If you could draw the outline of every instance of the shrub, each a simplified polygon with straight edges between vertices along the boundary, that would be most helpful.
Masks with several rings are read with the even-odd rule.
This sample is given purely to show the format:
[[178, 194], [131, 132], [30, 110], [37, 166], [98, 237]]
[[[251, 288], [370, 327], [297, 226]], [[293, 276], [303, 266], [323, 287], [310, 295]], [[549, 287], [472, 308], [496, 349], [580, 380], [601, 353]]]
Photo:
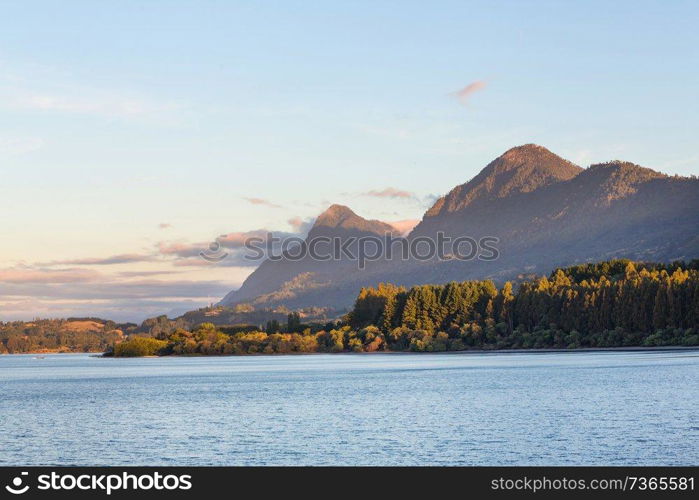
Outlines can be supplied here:
[[150, 356], [159, 354], [162, 349], [167, 345], [166, 341], [148, 337], [135, 337], [114, 346], [114, 356], [119, 357], [131, 357]]

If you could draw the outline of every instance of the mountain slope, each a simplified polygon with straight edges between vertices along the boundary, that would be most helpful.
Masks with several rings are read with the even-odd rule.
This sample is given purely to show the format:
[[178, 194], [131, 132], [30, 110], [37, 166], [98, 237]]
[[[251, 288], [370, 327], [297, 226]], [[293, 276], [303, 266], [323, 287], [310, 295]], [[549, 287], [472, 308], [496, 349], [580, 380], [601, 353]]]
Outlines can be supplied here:
[[[439, 233], [452, 238], [467, 236], [477, 239], [487, 236], [498, 238], [499, 259], [491, 261], [432, 260], [428, 261], [385, 259], [370, 263], [365, 270], [359, 272], [356, 262], [340, 261], [266, 262], [248, 278], [240, 291], [229, 294], [222, 303], [229, 304], [244, 301], [300, 307], [316, 305], [342, 308], [351, 305], [360, 287], [385, 282], [408, 285], [456, 280], [490, 278], [500, 281], [531, 272], [545, 274], [557, 266], [622, 257], [638, 260], [666, 261], [699, 257], [699, 179], [672, 177], [631, 163], [617, 161], [595, 165], [583, 169], [557, 156], [541, 146], [526, 145], [511, 149], [489, 164], [473, 179], [453, 189], [434, 204], [406, 239], [413, 242], [418, 238], [436, 239]], [[338, 235], [385, 234], [391, 227], [378, 221], [366, 221], [345, 207], [334, 206], [321, 215], [309, 235]]]
[[434, 262], [430, 268], [410, 266], [394, 270], [418, 282], [440, 282], [451, 279], [465, 279], [483, 277], [506, 279], [526, 271], [546, 273], [555, 267], [580, 262], [618, 257], [664, 261], [698, 257], [697, 237], [699, 233], [699, 180], [672, 177], [626, 162], [610, 162], [589, 167], [570, 179], [548, 184], [530, 192], [516, 192], [502, 198], [452, 211], [443, 211], [434, 217], [426, 216], [409, 237], [435, 237], [438, 231], [452, 237], [467, 235], [477, 239], [487, 235], [499, 238], [500, 258], [493, 262]]
[[[307, 295], [314, 289], [325, 289], [345, 274], [352, 272], [356, 264], [346, 259], [322, 261], [307, 256], [298, 260], [291, 258], [280, 260], [265, 260], [245, 281], [240, 289], [231, 292], [224, 297], [219, 304], [224, 306], [247, 301], [255, 303], [269, 303], [292, 302], [299, 291]], [[393, 233], [397, 230], [390, 225], [381, 221], [364, 219], [345, 206], [334, 204], [318, 217], [305, 240], [307, 242], [319, 237], [336, 238], [342, 243], [353, 237], [358, 238], [364, 236], [382, 236], [388, 233]], [[319, 254], [330, 255], [331, 247], [323, 243], [316, 246]], [[320, 302], [312, 305], [328, 306], [336, 301], [329, 296]], [[356, 251], [356, 245], [350, 245], [347, 249]], [[293, 251], [288, 252], [293, 255]]]

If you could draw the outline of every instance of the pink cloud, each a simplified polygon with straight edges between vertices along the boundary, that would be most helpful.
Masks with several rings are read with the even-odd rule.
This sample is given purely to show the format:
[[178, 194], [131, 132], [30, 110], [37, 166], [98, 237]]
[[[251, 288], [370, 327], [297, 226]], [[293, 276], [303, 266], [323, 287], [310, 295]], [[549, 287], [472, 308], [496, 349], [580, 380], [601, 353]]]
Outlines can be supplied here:
[[387, 221], [387, 223], [397, 230], [402, 236], [405, 236], [411, 232], [412, 230], [420, 221], [419, 219], [405, 219], [407, 220], [391, 221]]
[[0, 282], [15, 283], [65, 283], [88, 282], [94, 281], [101, 278], [101, 274], [95, 271], [75, 268], [71, 269], [55, 270], [36, 268], [10, 268], [0, 270]]
[[466, 104], [472, 94], [485, 88], [488, 84], [484, 81], [475, 81], [470, 83], [463, 88], [457, 91], [452, 94], [463, 104]]
[[406, 199], [416, 197], [413, 193], [407, 191], [401, 190], [392, 187], [388, 187], [382, 190], [373, 190], [363, 193], [368, 196], [383, 198], [401, 198]]
[[244, 246], [246, 241], [247, 241], [251, 238], [257, 238], [266, 241], [270, 231], [263, 229], [255, 230], [243, 232], [233, 232], [222, 235], [217, 238], [216, 241], [223, 246], [227, 248], [240, 248]]
[[149, 262], [154, 260], [155, 256], [147, 254], [121, 254], [112, 256], [92, 258], [92, 257], [83, 258], [48, 262], [35, 264], [39, 266], [75, 265], [109, 265], [142, 262]]
[[281, 208], [281, 206], [270, 201], [262, 198], [250, 197], [246, 197], [245, 200], [254, 205], [261, 205], [270, 207], [275, 208]]
[[312, 227], [314, 220], [313, 218], [304, 219], [298, 216], [290, 218], [287, 222], [293, 229], [297, 233], [306, 233]]
[[181, 257], [182, 258], [197, 256], [204, 249], [208, 248], [210, 243], [184, 243], [180, 242], [170, 243], [160, 242], [157, 246], [159, 252], [164, 255]]

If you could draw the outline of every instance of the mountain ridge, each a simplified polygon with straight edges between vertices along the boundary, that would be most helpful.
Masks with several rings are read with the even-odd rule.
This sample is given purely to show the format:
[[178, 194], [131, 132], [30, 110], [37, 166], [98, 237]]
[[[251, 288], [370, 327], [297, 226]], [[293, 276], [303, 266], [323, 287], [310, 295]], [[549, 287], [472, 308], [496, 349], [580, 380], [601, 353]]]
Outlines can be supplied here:
[[[456, 187], [436, 201], [406, 238], [409, 242], [421, 237], [436, 238], [438, 233], [454, 238], [468, 236], [477, 239], [487, 236], [498, 238], [499, 259], [492, 262], [433, 259], [429, 261], [380, 259], [359, 272], [356, 262], [346, 260], [323, 262], [312, 261], [263, 263], [238, 290], [229, 294], [219, 304], [229, 305], [246, 301], [295, 307], [321, 306], [341, 309], [350, 306], [361, 286], [372, 286], [384, 281], [408, 286], [457, 280], [490, 278], [501, 281], [529, 272], [547, 273], [554, 267], [612, 258], [666, 261], [699, 257], [699, 182], [696, 178], [674, 177], [628, 162], [618, 160], [595, 164], [584, 169], [540, 146], [528, 144], [510, 149], [492, 161], [470, 180]], [[321, 222], [317, 231], [311, 230], [309, 237], [319, 234], [344, 237], [391, 232], [391, 226], [383, 222], [364, 219], [345, 206], [333, 204], [318, 218]]]

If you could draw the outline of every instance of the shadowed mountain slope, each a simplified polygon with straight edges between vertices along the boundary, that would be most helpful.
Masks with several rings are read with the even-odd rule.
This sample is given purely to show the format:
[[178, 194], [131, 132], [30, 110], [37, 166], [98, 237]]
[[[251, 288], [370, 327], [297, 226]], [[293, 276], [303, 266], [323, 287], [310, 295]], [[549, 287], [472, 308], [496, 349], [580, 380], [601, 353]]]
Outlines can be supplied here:
[[[249, 301], [255, 304], [275, 304], [295, 301], [297, 294], [306, 295], [317, 289], [323, 290], [356, 269], [356, 263], [347, 259], [320, 261], [307, 256], [301, 259], [287, 258], [280, 260], [266, 260], [247, 278], [239, 290], [230, 292], [219, 304], [226, 305]], [[390, 225], [381, 221], [364, 219], [345, 206], [334, 204], [318, 217], [306, 238], [307, 242], [319, 237], [336, 238], [342, 242], [352, 237], [357, 238], [364, 236], [380, 236], [397, 231]], [[319, 254], [332, 255], [332, 250], [328, 244], [321, 244], [316, 247]], [[332, 297], [326, 297], [319, 305], [328, 306], [338, 301]], [[350, 246], [349, 250], [356, 250], [356, 246]], [[294, 255], [293, 249], [289, 249], [289, 254]]]

